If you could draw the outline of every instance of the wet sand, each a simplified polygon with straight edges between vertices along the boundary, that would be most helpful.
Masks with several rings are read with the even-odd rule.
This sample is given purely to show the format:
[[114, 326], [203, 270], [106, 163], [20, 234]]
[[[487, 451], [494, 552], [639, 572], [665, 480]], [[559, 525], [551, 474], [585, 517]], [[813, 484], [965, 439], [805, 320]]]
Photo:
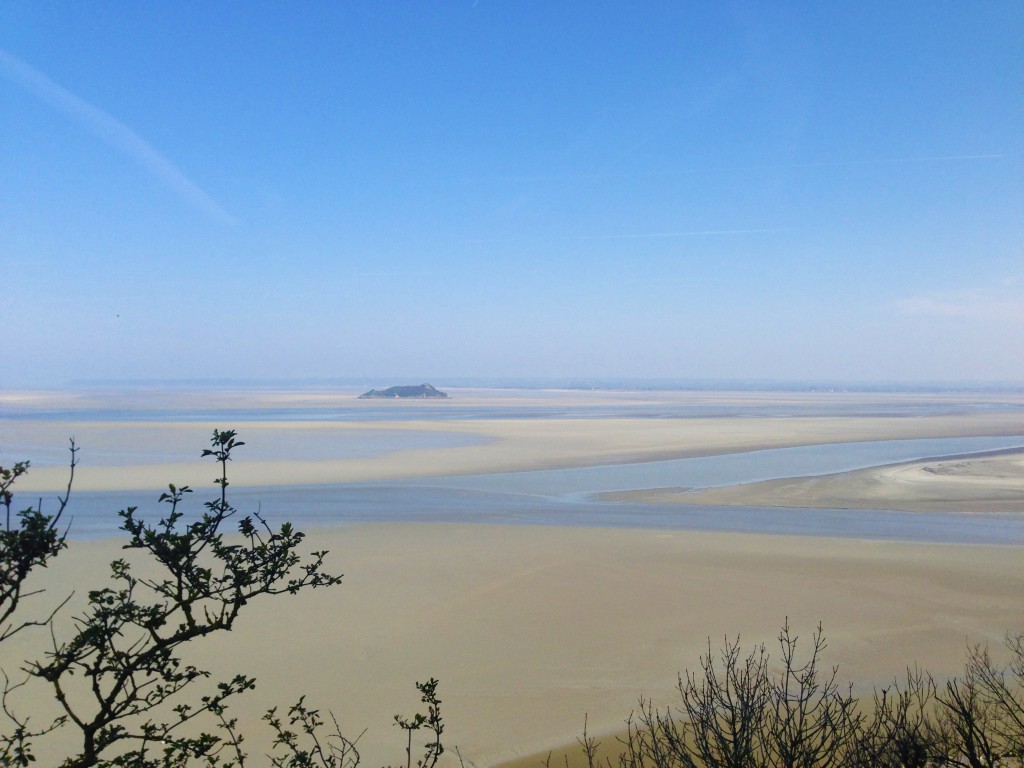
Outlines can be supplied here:
[[[192, 644], [188, 660], [222, 673], [249, 672], [259, 677], [258, 687], [233, 709], [247, 730], [250, 754], [261, 755], [268, 743], [259, 716], [268, 706], [289, 704], [304, 692], [310, 705], [333, 711], [349, 735], [359, 734], [364, 765], [396, 764], [404, 760], [404, 743], [391, 718], [418, 710], [414, 681], [437, 677], [447, 723], [445, 744], [458, 746], [470, 765], [492, 765], [573, 742], [587, 716], [592, 734], [616, 733], [641, 694], [668, 704], [679, 671], [697, 666], [699, 655], [727, 635], [771, 644], [784, 618], [803, 636], [822, 621], [829, 641], [827, 661], [864, 691], [902, 675], [905, 665], [917, 663], [941, 677], [958, 671], [967, 642], [999, 642], [1004, 632], [1024, 630], [1024, 547], [937, 545], [742, 534], [584, 528], [377, 524], [310, 531], [310, 547], [331, 549], [331, 568], [347, 575], [340, 588], [251, 604], [234, 632]], [[312, 483], [478, 473], [677, 458], [770, 447], [898, 438], [1024, 434], [1024, 413], [1016, 411], [894, 416], [635, 419], [563, 418], [438, 421], [415, 419], [416, 404], [402, 404], [412, 418], [386, 421], [330, 422], [307, 420], [241, 423], [15, 419], [0, 421], [3, 443], [62, 444], [71, 433], [83, 448], [76, 488], [129, 489], [188, 483], [200, 490], [211, 488], [211, 465], [177, 458], [201, 451], [213, 426], [235, 428], [249, 444], [267, 446], [299, 436], [324, 455], [299, 462], [274, 453], [249, 462], [242, 448], [230, 470], [233, 485]], [[1000, 505], [1019, 486], [1020, 457], [1001, 456], [978, 462], [944, 461], [875, 469], [820, 481], [833, 498], [865, 496], [873, 485], [901, 488], [908, 504], [955, 503], [959, 492]], [[124, 554], [115, 541], [76, 541], [34, 584], [49, 590], [30, 604], [42, 611], [75, 587], [78, 599], [103, 580], [107, 562]], [[447, 430], [487, 439], [483, 444], [352, 458], [331, 458], [331, 441], [367, 430]], [[4, 668], [39, 653], [49, 636], [28, 632], [3, 644]], [[66, 468], [36, 466], [18, 492], [59, 487], [66, 481]], [[24, 688], [14, 704], [41, 721], [51, 701]], [[559, 403], [620, 401], [617, 395], [581, 396], [543, 395]], [[86, 448], [119, 454], [118, 465], [88, 462]], [[825, 490], [789, 492], [820, 504]], [[784, 392], [772, 402], [801, 402], [801, 395]], [[769, 492], [752, 488], [715, 491], [722, 494]], [[722, 402], [726, 395], [714, 392], [706, 402]]]
[[[258, 687], [233, 709], [247, 728], [250, 751], [259, 754], [267, 743], [259, 716], [269, 705], [290, 703], [305, 692], [309, 704], [332, 710], [351, 736], [367, 729], [360, 743], [366, 765], [394, 764], [404, 759], [402, 738], [391, 717], [416, 711], [415, 681], [437, 676], [447, 724], [446, 741], [476, 766], [489, 765], [571, 743], [587, 716], [592, 734], [616, 732], [641, 694], [668, 703], [679, 671], [695, 667], [710, 638], [713, 645], [739, 632], [745, 643], [772, 642], [786, 616], [802, 636], [822, 621], [829, 641], [827, 663], [839, 663], [841, 678], [856, 681], [861, 690], [902, 674], [905, 665], [917, 662], [940, 676], [956, 673], [967, 642], [998, 642], [1007, 629], [1020, 629], [1024, 611], [1024, 552], [1023, 548], [901, 544], [824, 539], [656, 531], [433, 525], [370, 525], [310, 532], [310, 547], [331, 549], [330, 567], [347, 575], [337, 589], [252, 603], [233, 633], [190, 644], [188, 660], [228, 675], [246, 671], [259, 677]], [[123, 554], [114, 542], [76, 542], [36, 583], [50, 590], [33, 604], [41, 607], [79, 584], [79, 594], [102, 578], [104, 563]], [[4, 648], [4, 659], [32, 656], [47, 638], [38, 634], [16, 638]], [[48, 698], [19, 697], [21, 708], [42, 717]]]

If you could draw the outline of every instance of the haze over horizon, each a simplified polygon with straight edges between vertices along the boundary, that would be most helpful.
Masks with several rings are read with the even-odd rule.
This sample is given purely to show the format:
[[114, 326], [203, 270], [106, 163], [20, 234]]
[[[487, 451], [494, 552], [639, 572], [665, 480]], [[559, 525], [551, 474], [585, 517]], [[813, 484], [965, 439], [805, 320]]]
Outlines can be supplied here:
[[1024, 383], [1024, 5], [1018, 2], [793, 5], [780, 9], [745, 3], [546, 4], [473, 0], [440, 4], [146, 4], [11, 1], [0, 5], [0, 318], [4, 333], [0, 388], [61, 386], [70, 382], [169, 379], [371, 379], [383, 384], [483, 379], [777, 380]]

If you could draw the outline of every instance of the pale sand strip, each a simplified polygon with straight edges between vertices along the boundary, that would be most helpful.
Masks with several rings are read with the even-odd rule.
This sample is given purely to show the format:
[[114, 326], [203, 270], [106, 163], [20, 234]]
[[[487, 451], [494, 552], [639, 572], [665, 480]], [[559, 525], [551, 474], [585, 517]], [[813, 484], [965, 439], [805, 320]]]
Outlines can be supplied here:
[[[867, 440], [1024, 434], [1024, 413], [981, 414], [874, 418], [869, 417], [622, 419], [531, 419], [460, 421], [314, 422], [257, 422], [230, 424], [197, 423], [69, 422], [24, 420], [0, 421], [3, 443], [61, 446], [73, 435], [81, 449], [76, 485], [79, 490], [147, 489], [164, 487], [168, 482], [204, 487], [212, 480], [210, 464], [179, 458], [200, 453], [214, 427], [236, 429], [247, 443], [273, 452], [275, 445], [292, 445], [298, 434], [320, 458], [290, 461], [286, 450], [268, 460], [247, 461], [244, 447], [238, 451], [231, 475], [236, 485], [318, 484], [596, 465], [709, 455], [766, 448]], [[488, 441], [482, 445], [400, 451], [370, 458], [331, 458], [332, 442], [351, 441], [362, 431], [398, 429], [469, 434]], [[66, 469], [59, 466], [35, 467], [18, 487], [29, 492], [60, 489], [66, 481]], [[130, 466], [97, 465], [105, 451], [137, 453], [146, 460]], [[4, 464], [18, 458], [31, 458], [2, 455]]]
[[977, 458], [968, 457], [908, 463], [815, 477], [798, 477], [703, 490], [661, 489], [603, 494], [608, 500], [699, 505], [771, 506], [805, 508], [889, 509], [908, 511], [972, 513], [1024, 513], [1024, 452]]
[[[412, 714], [418, 703], [412, 682], [438, 676], [448, 728], [445, 739], [476, 765], [485, 766], [573, 741], [588, 714], [592, 733], [616, 731], [642, 693], [667, 703], [679, 669], [694, 667], [710, 636], [716, 646], [726, 634], [742, 633], [745, 643], [772, 642], [784, 617], [804, 636], [821, 620], [829, 637], [828, 663], [839, 663], [841, 677], [866, 686], [885, 682], [916, 661], [942, 677], [958, 671], [966, 642], [999, 641], [1004, 631], [1024, 629], [1024, 548], [974, 547], [655, 531], [428, 525], [373, 525], [312, 532], [309, 544], [332, 550], [332, 567], [347, 574], [343, 585], [333, 590], [253, 603], [233, 634], [194, 644], [194, 661], [228, 675], [244, 670], [259, 675], [259, 686], [235, 711], [251, 734], [247, 746], [257, 755], [266, 746], [256, 719], [263, 708], [308, 694], [310, 704], [332, 709], [351, 735], [369, 729], [360, 743], [368, 767], [404, 760], [402, 739], [390, 720], [395, 713]], [[105, 562], [124, 553], [112, 542], [75, 542], [41, 578], [51, 591], [33, 603], [40, 608], [75, 587], [80, 595], [99, 580]], [[4, 666], [37, 651], [45, 636], [20, 637], [3, 647]], [[48, 701], [45, 697], [20, 702], [41, 721]]]

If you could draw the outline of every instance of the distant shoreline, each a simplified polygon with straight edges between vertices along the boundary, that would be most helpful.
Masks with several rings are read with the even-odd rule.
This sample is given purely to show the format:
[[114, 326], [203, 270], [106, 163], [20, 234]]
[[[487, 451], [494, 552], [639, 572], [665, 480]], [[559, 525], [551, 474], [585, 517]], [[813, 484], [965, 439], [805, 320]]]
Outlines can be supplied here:
[[[593, 378], [506, 378], [442, 377], [426, 377], [439, 382], [439, 388], [486, 390], [559, 391], [691, 392], [886, 393], [935, 394], [940, 393], [1024, 393], [1024, 381], [926, 380], [914, 381], [796, 379], [773, 379], [685, 378], [675, 379]], [[0, 391], [58, 391], [160, 388], [178, 390], [205, 389], [321, 391], [325, 389], [368, 390], [383, 380], [421, 379], [425, 377], [384, 375], [369, 377], [276, 378], [94, 379], [78, 380], [56, 385], [11, 385], [0, 387]]]

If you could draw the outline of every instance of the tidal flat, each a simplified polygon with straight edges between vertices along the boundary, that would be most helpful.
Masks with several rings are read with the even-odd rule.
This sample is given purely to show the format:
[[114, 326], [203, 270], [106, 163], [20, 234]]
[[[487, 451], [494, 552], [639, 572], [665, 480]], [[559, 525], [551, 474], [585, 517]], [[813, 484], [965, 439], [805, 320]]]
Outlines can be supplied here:
[[[105, 564], [121, 553], [115, 534], [117, 504], [130, 501], [156, 521], [155, 495], [169, 482], [193, 486], [196, 507], [213, 494], [213, 467], [198, 458], [213, 428], [236, 429], [245, 443], [228, 468], [240, 512], [261, 508], [273, 519], [298, 518], [313, 548], [331, 550], [330, 565], [346, 577], [338, 588], [252, 606], [237, 630], [190, 650], [190, 660], [216, 670], [252, 672], [259, 685], [237, 708], [255, 753], [263, 748], [259, 713], [306, 693], [310, 704], [333, 711], [347, 732], [358, 735], [366, 764], [394, 763], [404, 748], [391, 716], [416, 709], [415, 681], [437, 676], [448, 725], [445, 737], [475, 766], [491, 765], [573, 742], [586, 720], [593, 735], [616, 733], [641, 695], [667, 704], [681, 669], [696, 667], [700, 653], [728, 636], [770, 645], [784, 620], [806, 637], [820, 621], [829, 640], [827, 659], [862, 692], [886, 683], [916, 662], [940, 677], [958, 672], [968, 642], [998, 643], [1006, 631], [1019, 631], [1024, 613], [1024, 536], [1020, 535], [1024, 488], [1014, 454], [969, 455], [1024, 446], [1024, 396], [1012, 393], [903, 393], [463, 391], [447, 388], [453, 399], [444, 403], [359, 403], [351, 392], [323, 391], [0, 393], [0, 464], [32, 458], [34, 468], [17, 489], [22, 500], [49, 496], [67, 481], [65, 441], [72, 435], [81, 449], [72, 499], [72, 546], [38, 578], [42, 603], [103, 579]], [[810, 446], [847, 457], [841, 472], [819, 467], [783, 476], [715, 479], [694, 516], [705, 527], [678, 525], [679, 497], [694, 495], [692, 476], [667, 483], [659, 463], [739, 456]], [[850, 473], [909, 473], [898, 500], [862, 493], [863, 511], [847, 498], [871, 483], [853, 482], [816, 497], [770, 484], [826, 483]], [[952, 518], [961, 531], [995, 521], [1008, 526], [979, 543], [959, 534], [937, 541], [893, 534], [898, 509], [925, 531]], [[727, 511], [750, 505], [783, 511], [794, 529], [736, 530]], [[838, 502], [847, 516], [874, 515], [866, 533], [820, 528], [819, 506]], [[365, 515], [338, 521], [338, 498], [361, 495]], [[399, 520], [380, 509], [390, 495], [423, 515]], [[617, 512], [614, 518], [572, 516], [588, 506]], [[907, 493], [944, 508], [908, 510]], [[975, 496], [958, 496], [951, 483], [968, 477]], [[971, 500], [998, 494], [999, 508], [981, 508]], [[31, 655], [30, 639], [19, 639], [10, 649]], [[591, 485], [558, 485], [583, 473]], [[610, 501], [598, 494], [649, 494]], [[939, 439], [949, 452], [932, 452]]]

